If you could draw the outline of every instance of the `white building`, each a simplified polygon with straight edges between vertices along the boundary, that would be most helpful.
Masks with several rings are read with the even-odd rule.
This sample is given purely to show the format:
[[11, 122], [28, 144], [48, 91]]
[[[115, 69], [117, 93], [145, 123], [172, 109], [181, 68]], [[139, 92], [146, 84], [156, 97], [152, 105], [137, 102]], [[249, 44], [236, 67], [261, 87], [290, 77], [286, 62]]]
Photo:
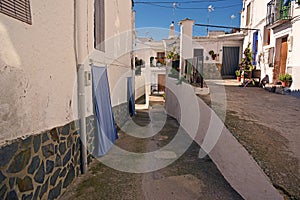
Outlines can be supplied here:
[[145, 95], [145, 106], [148, 107], [149, 105], [149, 95], [154, 93], [158, 93], [162, 94], [164, 91], [165, 84], [166, 66], [167, 62], [164, 45], [163, 41], [154, 41], [150, 38], [137, 38], [137, 42], [135, 54], [136, 58], [142, 60], [142, 65], [136, 67], [139, 71], [135, 77], [135, 98], [137, 99]]
[[194, 21], [190, 19], [185, 19], [179, 22], [179, 24], [181, 27], [181, 38], [179, 39], [180, 47], [180, 51], [182, 59], [182, 71], [183, 75], [186, 71], [185, 66], [183, 60], [194, 58], [196, 57], [201, 58], [203, 65], [203, 72], [204, 78], [235, 78], [235, 70], [239, 69], [238, 64], [240, 63], [242, 52], [242, 47], [244, 35], [240, 32], [233, 33], [227, 34], [223, 31], [210, 31], [207, 36], [193, 36], [192, 34], [194, 26]]
[[241, 27], [253, 29], [259, 29], [257, 30], [248, 30], [244, 31], [245, 36], [244, 45], [244, 49], [250, 41], [253, 53], [254, 63], [257, 69], [261, 69], [263, 78], [266, 74], [269, 76], [271, 82], [275, 83], [278, 82], [280, 74], [288, 73], [292, 75], [293, 81], [291, 86], [291, 90], [300, 90], [300, 61], [298, 58], [300, 51], [300, 40], [298, 36], [300, 32], [300, 23], [299, 19], [300, 9], [299, 3], [295, 1], [285, 0], [243, 0], [243, 9], [241, 12]]
[[[7, 188], [2, 194], [4, 198], [23, 197], [27, 195], [39, 195], [40, 199], [56, 197], [60, 195], [52, 191], [63, 191], [80, 172], [80, 161], [85, 165], [86, 161], [80, 159], [78, 125], [80, 117], [80, 133], [92, 131], [94, 109], [92, 95], [91, 66], [97, 66], [107, 68], [113, 110], [115, 114], [116, 121], [121, 123], [126, 119], [128, 111], [128, 97], [127, 78], [132, 76], [131, 59], [132, 61], [134, 19], [131, 0], [108, 0], [78, 1], [70, 0], [60, 1], [56, 0], [50, 1], [45, 0], [37, 1], [24, 0], [20, 1], [8, 0], [1, 1], [0, 14], [0, 122], [0, 164], [1, 188]], [[48, 180], [55, 173], [60, 171], [66, 171], [59, 178], [50, 184]], [[18, 180], [11, 189], [10, 177]], [[22, 181], [26, 181], [27, 185], [25, 189], [21, 186]], [[48, 189], [42, 192], [40, 187]], [[21, 157], [21, 161], [16, 160]]]
[[[135, 98], [137, 99], [145, 94], [146, 102], [147, 107], [149, 102], [149, 97], [153, 92], [153, 90], [164, 91], [165, 78], [165, 74], [171, 72], [167, 69], [172, 67], [171, 61], [167, 57], [172, 50], [181, 55], [181, 74], [180, 76], [184, 77], [192, 82], [193, 77], [192, 73], [188, 74], [187, 64], [184, 60], [188, 60], [195, 65], [194, 60], [196, 58], [201, 60], [201, 65], [198, 61], [197, 64], [203, 66], [203, 72], [204, 78], [216, 79], [223, 78], [235, 78], [235, 70], [239, 69], [239, 63], [241, 59], [244, 35], [240, 32], [230, 34], [226, 34], [222, 31], [211, 31], [208, 36], [201, 37], [192, 35], [194, 25], [194, 21], [189, 19], [185, 19], [179, 22], [182, 34], [176, 34], [174, 30], [175, 26], [173, 21], [169, 28], [169, 37], [160, 41], [154, 41], [150, 38], [138, 38], [135, 54], [136, 58], [144, 60], [144, 64], [141, 69], [141, 73], [137, 73], [135, 80]], [[163, 60], [162, 65], [157, 65], [157, 61]], [[201, 70], [195, 66], [191, 71]], [[213, 51], [213, 55], [209, 54]]]

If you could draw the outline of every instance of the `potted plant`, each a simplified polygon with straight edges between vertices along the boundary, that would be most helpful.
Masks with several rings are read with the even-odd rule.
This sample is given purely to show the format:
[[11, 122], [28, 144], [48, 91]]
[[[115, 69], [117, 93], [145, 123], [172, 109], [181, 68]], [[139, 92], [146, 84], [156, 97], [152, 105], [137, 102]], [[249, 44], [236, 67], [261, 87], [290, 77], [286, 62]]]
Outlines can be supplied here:
[[241, 81], [241, 74], [240, 70], [236, 70], [235, 73], [238, 83], [239, 82]]
[[244, 55], [244, 56], [241, 60], [240, 67], [242, 70], [249, 71], [251, 72], [254, 68], [253, 64], [252, 63], [253, 59], [252, 56], [252, 52], [250, 48], [250, 44], [252, 43], [248, 43], [247, 47], [246, 48], [243, 53]]
[[289, 87], [291, 84], [292, 80], [292, 76], [290, 74], [286, 73], [287, 74], [281, 74], [279, 75], [279, 79], [281, 82], [283, 87]]
[[252, 63], [253, 59], [252, 56], [252, 52], [250, 48], [251, 43], [249, 42], [246, 48], [243, 53], [244, 54], [242, 60], [241, 58], [241, 63], [239, 64], [241, 75], [242, 82], [244, 82], [246, 78], [247, 79], [251, 78], [252, 70], [255, 69], [255, 68]]
[[174, 46], [171, 51], [168, 53], [167, 58], [168, 59], [172, 62], [172, 68], [177, 70], [178, 71], [179, 71], [179, 67], [180, 57], [178, 53], [176, 51]]
[[211, 54], [212, 59], [215, 60], [217, 55], [218, 54], [215, 54], [213, 50], [210, 50], [209, 53], [210, 56]]

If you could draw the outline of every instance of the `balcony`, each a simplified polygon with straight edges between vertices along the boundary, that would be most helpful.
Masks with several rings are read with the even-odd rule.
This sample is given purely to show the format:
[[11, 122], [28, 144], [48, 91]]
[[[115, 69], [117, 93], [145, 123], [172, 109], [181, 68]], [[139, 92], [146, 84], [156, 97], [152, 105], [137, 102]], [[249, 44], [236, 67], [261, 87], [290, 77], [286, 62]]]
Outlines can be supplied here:
[[288, 0], [271, 0], [267, 5], [267, 13], [266, 22], [268, 26], [276, 26], [284, 23], [291, 20], [291, 2]]

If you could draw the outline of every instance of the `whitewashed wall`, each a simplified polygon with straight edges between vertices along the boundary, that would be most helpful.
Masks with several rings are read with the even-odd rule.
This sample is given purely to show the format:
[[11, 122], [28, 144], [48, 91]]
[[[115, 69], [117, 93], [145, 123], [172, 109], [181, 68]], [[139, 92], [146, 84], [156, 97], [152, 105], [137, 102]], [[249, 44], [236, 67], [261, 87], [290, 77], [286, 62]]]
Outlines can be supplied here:
[[[298, 58], [300, 51], [300, 39], [295, 36], [300, 34], [300, 27], [299, 29], [300, 22], [296, 20], [292, 20], [292, 28], [285, 28], [280, 31], [275, 32], [271, 28], [271, 39], [269, 45], [263, 45], [264, 27], [266, 25], [267, 3], [271, 0], [245, 0], [245, 8], [241, 15], [241, 27], [246, 27], [246, 8], [249, 2], [253, 3], [251, 7], [252, 11], [250, 23], [248, 27], [253, 28], [259, 29], [258, 47], [258, 51], [257, 56], [262, 55], [260, 61], [257, 66], [261, 70], [263, 78], [267, 73], [271, 82], [273, 81], [273, 72], [274, 68], [269, 66], [267, 61], [268, 59], [268, 50], [271, 48], [275, 48], [277, 38], [288, 36], [288, 45], [287, 72], [292, 73], [293, 81], [291, 88], [293, 90], [300, 90], [300, 62]], [[248, 43], [252, 42], [253, 30], [248, 30], [250, 31], [245, 31], [246, 36], [244, 42], [243, 49], [245, 49]], [[292, 1], [292, 19], [300, 14], [299, 5]], [[256, 58], [259, 60], [259, 57]]]
[[135, 99], [137, 99], [144, 95], [145, 93], [145, 74], [144, 76], [145, 71], [143, 68], [141, 76], [135, 76]]
[[31, 1], [33, 25], [29, 25], [0, 13], [0, 86], [0, 140], [9, 139], [25, 134], [33, 133], [56, 126], [63, 125], [72, 120], [73, 120], [72, 103], [73, 90], [76, 78], [76, 66], [75, 62], [73, 32], [74, 27], [73, 12], [73, 1], [67, 0], [63, 2], [56, 0], [53, 1], [41, 0], [39, 1]]
[[[31, 5], [33, 24], [29, 25], [0, 13], [0, 87], [0, 141], [6, 140], [27, 134], [33, 134], [65, 124], [76, 119], [77, 111], [77, 79], [74, 46], [74, 0], [59, 1], [55, 0], [51, 1], [42, 0], [38, 1], [31, 1]], [[83, 7], [81, 15], [84, 21], [86, 44], [84, 44], [86, 55], [85, 64], [88, 72], [91, 64], [102, 66], [107, 65], [111, 92], [117, 95], [117, 101], [113, 101], [113, 106], [125, 102], [127, 97], [126, 78], [122, 77], [126, 71], [128, 76], [132, 75], [130, 68], [130, 53], [132, 49], [132, 13], [130, 0], [105, 0], [106, 17], [105, 35], [111, 41], [107, 43], [105, 52], [94, 51], [94, 1], [83, 2]], [[87, 115], [92, 114], [91, 85], [86, 87], [87, 103]], [[116, 85], [119, 79], [121, 84]]]
[[291, 32], [292, 37], [290, 37], [290, 45], [289, 47], [291, 48], [292, 54], [290, 58], [289, 66], [292, 67], [292, 72], [293, 82], [291, 86], [291, 89], [294, 90], [300, 90], [300, 61], [299, 57], [300, 53], [300, 36], [299, 38], [300, 32], [300, 21], [298, 20], [300, 15], [300, 7], [298, 4], [294, 4], [293, 17], [295, 17], [295, 20], [292, 21], [293, 25]]
[[[94, 23], [93, 25], [94, 13], [89, 11], [89, 25], [88, 23], [89, 31], [89, 61], [93, 60], [91, 63], [95, 65], [108, 67], [108, 76], [110, 87], [112, 102], [112, 106], [116, 106], [126, 102], [127, 100], [127, 78], [133, 76], [133, 72], [131, 70], [131, 54], [133, 47], [133, 24], [132, 17], [131, 0], [105, 0], [105, 52], [101, 52], [93, 49], [94, 36], [93, 33]], [[93, 1], [88, 1], [90, 10], [93, 10]], [[88, 90], [87, 93], [91, 92], [91, 90]], [[89, 93], [88, 97], [92, 96]], [[90, 100], [87, 102], [91, 102], [91, 98]]]

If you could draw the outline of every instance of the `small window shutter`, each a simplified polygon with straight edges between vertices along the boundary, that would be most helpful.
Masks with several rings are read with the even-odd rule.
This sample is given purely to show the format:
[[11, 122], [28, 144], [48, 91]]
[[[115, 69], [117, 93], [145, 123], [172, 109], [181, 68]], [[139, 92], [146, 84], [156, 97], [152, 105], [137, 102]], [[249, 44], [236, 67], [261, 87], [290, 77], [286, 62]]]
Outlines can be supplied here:
[[105, 51], [105, 42], [104, 44], [105, 36], [105, 13], [104, 4], [104, 0], [94, 0], [94, 7], [95, 11], [94, 16], [94, 48], [98, 50]]
[[14, 18], [26, 23], [31, 24], [32, 24], [31, 13], [30, 5], [30, 1], [28, 0], [0, 0], [0, 12]]

